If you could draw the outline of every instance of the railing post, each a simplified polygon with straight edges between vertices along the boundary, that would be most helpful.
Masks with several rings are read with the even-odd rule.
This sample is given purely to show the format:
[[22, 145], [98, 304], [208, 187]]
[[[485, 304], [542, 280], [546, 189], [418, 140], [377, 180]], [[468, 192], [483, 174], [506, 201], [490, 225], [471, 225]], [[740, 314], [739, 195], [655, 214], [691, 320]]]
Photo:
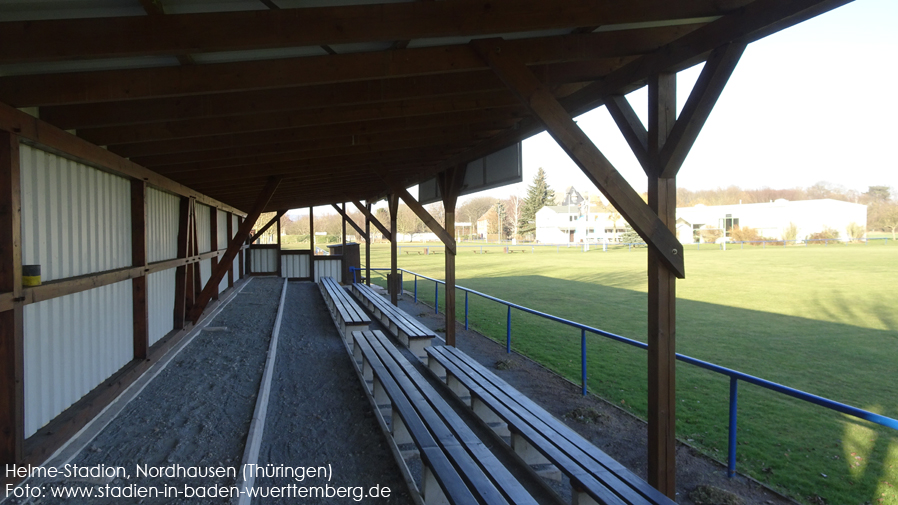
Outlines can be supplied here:
[[582, 388], [582, 395], [586, 396], [588, 392], [587, 387], [587, 369], [586, 346], [586, 330], [581, 328], [581, 366]]
[[727, 474], [729, 478], [734, 478], [736, 466], [737, 425], [738, 395], [738, 378], [730, 376], [730, 381], [729, 425], [728, 460], [728, 467]]
[[506, 348], [507, 354], [511, 352], [510, 346], [511, 336], [511, 306], [507, 306], [507, 329]]
[[417, 279], [418, 279], [417, 275], [415, 275], [414, 280], [414, 301], [416, 305], [418, 301], [417, 296]]
[[437, 281], [433, 281], [435, 282], [435, 297], [434, 308], [435, 314], [438, 314], [438, 288], [439, 284]]
[[469, 292], [465, 291], [465, 330], [469, 330], [469, 320], [468, 316], [469, 312], [468, 297]]

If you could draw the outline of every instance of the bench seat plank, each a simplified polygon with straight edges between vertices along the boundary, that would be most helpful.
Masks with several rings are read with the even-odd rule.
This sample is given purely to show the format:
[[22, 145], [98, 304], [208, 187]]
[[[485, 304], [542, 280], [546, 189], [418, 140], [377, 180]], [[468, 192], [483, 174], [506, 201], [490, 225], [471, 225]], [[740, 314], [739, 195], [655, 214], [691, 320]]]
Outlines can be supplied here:
[[[668, 498], [609, 456], [487, 369], [457, 349], [445, 347], [432, 347], [427, 349], [428, 354], [435, 359], [474, 395], [487, 405], [512, 428], [542, 452], [561, 469], [580, 484], [592, 498], [611, 503], [634, 503], [673, 504]], [[608, 498], [606, 490], [614, 489], [614, 497]]]
[[427, 359], [424, 348], [430, 345], [436, 334], [417, 320], [389, 302], [368, 286], [359, 283], [351, 285], [353, 293], [390, 331], [423, 362]]

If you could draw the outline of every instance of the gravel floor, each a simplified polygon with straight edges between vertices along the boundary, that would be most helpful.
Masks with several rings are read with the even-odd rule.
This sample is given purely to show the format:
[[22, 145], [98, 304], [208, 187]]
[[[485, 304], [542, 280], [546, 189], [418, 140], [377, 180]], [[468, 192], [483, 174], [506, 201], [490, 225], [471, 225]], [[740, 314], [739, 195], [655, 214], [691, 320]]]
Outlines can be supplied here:
[[[258, 464], [291, 467], [315, 467], [331, 465], [332, 479], [309, 478], [302, 482], [283, 477], [256, 479], [256, 486], [262, 489], [294, 484], [302, 486], [358, 487], [367, 493], [374, 486], [389, 487], [391, 492], [389, 498], [365, 499], [363, 503], [396, 504], [412, 503], [405, 483], [389, 449], [352, 365], [351, 360], [330, 316], [317, 286], [312, 283], [289, 283], [263, 442]], [[359, 503], [352, 497], [327, 499], [323, 498], [276, 498], [258, 499], [252, 503]]]
[[[174, 359], [93, 441], [72, 460], [71, 464], [90, 467], [101, 465], [125, 467], [131, 479], [82, 478], [51, 481], [46, 486], [91, 489], [95, 496], [108, 485], [120, 488], [133, 485], [161, 488], [173, 486], [183, 491], [183, 486], [232, 486], [235, 480], [229, 477], [165, 478], [136, 477], [135, 466], [166, 467], [177, 465], [184, 467], [239, 467], [267, 353], [271, 331], [276, 315], [283, 279], [256, 278], [246, 286], [209, 325], [214, 331], [202, 331]], [[225, 503], [221, 498], [186, 498], [182, 497], [130, 498], [117, 497], [66, 499], [46, 496], [29, 501], [10, 500], [9, 503], [53, 504], [58, 503], [113, 504], [180, 504]]]

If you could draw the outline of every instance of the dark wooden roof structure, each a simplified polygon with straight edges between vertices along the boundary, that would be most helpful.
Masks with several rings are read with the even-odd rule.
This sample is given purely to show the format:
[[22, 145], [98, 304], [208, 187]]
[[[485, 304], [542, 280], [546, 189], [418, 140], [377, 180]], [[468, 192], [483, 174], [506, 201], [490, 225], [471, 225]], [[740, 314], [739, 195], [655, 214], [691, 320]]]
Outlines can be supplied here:
[[[682, 245], [673, 236], [677, 173], [747, 44], [844, 4], [849, 0], [470, 0], [374, 2], [366, 0], [6, 0], [0, 4], [0, 131], [7, 139], [0, 147], [0, 161], [15, 158], [16, 138], [51, 147], [95, 165], [247, 217], [193, 310], [195, 322], [208, 300], [260, 212], [389, 198], [391, 210], [403, 199], [446, 243], [446, 286], [454, 284], [453, 211], [466, 164], [546, 129], [648, 243], [649, 483], [674, 496], [675, 280], [685, 275]], [[606, 106], [648, 175], [649, 201], [645, 204], [571, 118], [602, 105]], [[7, 315], [20, 308], [15, 273], [21, 261], [11, 240], [0, 241], [0, 298]], [[448, 211], [443, 230], [404, 189], [438, 175]], [[676, 72], [702, 62], [706, 65], [678, 118], [675, 111]], [[623, 95], [648, 84], [649, 120], [645, 128]], [[16, 218], [1, 203], [17, 200], [0, 179], [0, 231], [14, 238]], [[22, 394], [13, 377], [0, 381], [0, 400]], [[17, 450], [13, 436], [1, 448], [7, 455]], [[454, 328], [454, 310], [447, 310], [447, 328]], [[454, 290], [447, 289], [447, 307], [454, 306]], [[16, 328], [16, 314], [0, 328]], [[15, 426], [16, 419], [6, 416], [1, 424]]]

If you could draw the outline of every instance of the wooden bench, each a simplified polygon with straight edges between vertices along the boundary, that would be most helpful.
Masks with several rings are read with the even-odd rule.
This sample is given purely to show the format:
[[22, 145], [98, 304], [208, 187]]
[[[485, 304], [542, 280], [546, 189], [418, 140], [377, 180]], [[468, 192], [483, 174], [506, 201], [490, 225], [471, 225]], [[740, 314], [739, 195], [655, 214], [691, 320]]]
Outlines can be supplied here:
[[552, 464], [569, 477], [572, 487], [573, 504], [578, 505], [597, 503], [608, 504], [659, 504], [671, 505], [675, 503], [531, 400], [471, 358], [454, 347], [427, 347], [430, 370], [447, 383], [452, 391], [470, 406], [479, 418], [501, 435], [508, 432], [512, 449], [528, 464]]
[[[454, 410], [381, 331], [353, 331], [353, 356], [357, 370], [376, 409], [382, 427], [390, 434], [394, 455], [399, 455], [398, 462], [410, 476], [404, 454], [419, 454], [424, 468], [420, 486], [417, 490], [426, 505], [449, 503], [456, 504], [536, 504], [536, 502]], [[418, 449], [414, 452], [403, 451], [403, 447], [412, 444]]]
[[370, 318], [345, 289], [340, 286], [335, 279], [328, 277], [322, 277], [319, 281], [319, 286], [324, 300], [329, 309], [333, 319], [344, 340], [348, 344], [350, 340], [352, 331], [368, 329], [371, 322]]
[[431, 345], [433, 339], [436, 338], [436, 334], [414, 318], [392, 304], [369, 286], [355, 282], [352, 286], [352, 292], [374, 315], [393, 334], [423, 362], [426, 362], [427, 357], [424, 348]]

